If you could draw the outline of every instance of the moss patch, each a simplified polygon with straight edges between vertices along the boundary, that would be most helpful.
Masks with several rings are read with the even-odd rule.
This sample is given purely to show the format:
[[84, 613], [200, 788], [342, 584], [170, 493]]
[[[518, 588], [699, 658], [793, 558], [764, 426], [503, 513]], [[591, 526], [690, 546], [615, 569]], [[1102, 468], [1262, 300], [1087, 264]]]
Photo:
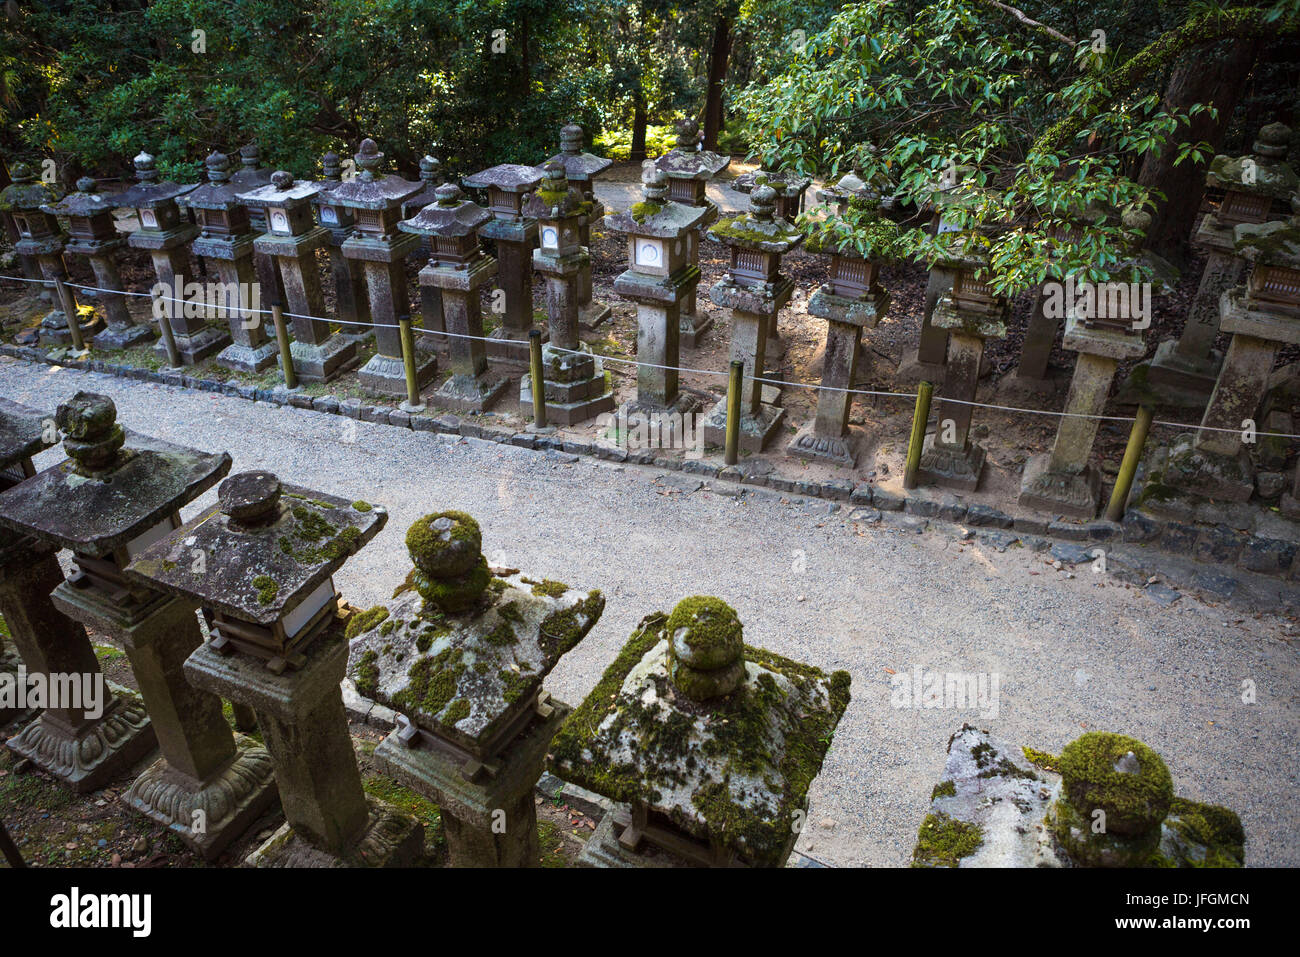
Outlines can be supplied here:
[[251, 583], [256, 591], [258, 603], [262, 605], [270, 605], [278, 595], [279, 585], [274, 579], [266, 575], [260, 575], [252, 579]]
[[928, 814], [919, 830], [917, 843], [912, 855], [912, 867], [957, 867], [962, 859], [975, 853], [983, 843], [983, 829], [975, 824], [954, 819], [941, 812]]
[[375, 606], [366, 611], [358, 613], [352, 616], [345, 629], [345, 638], [350, 640], [356, 636], [372, 629], [388, 618], [390, 613], [386, 606]]

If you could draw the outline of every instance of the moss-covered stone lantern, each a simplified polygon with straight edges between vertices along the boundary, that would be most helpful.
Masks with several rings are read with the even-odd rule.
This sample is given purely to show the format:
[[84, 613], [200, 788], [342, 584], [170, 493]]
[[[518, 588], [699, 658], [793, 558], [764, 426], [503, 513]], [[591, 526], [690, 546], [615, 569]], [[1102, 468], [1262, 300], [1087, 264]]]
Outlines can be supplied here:
[[599, 591], [580, 593], [557, 581], [523, 578], [517, 570], [494, 572], [483, 557], [481, 532], [476, 520], [461, 511], [446, 511], [422, 517], [407, 532], [406, 543], [415, 567], [391, 602], [371, 609], [352, 621], [349, 672], [361, 694], [399, 711], [398, 726], [376, 749], [374, 757], [388, 772], [439, 805], [453, 866], [535, 866], [539, 858], [533, 790], [553, 735], [569, 709], [542, 690], [545, 676], [588, 632], [603, 612], [605, 600]]
[[773, 157], [765, 157], [760, 168], [737, 176], [730, 184], [730, 188], [739, 193], [748, 194], [758, 185], [767, 184], [776, 191], [776, 216], [792, 221], [803, 211], [804, 196], [813, 179], [793, 171], [771, 168], [777, 165]]
[[[700, 233], [719, 218], [718, 206], [707, 198], [707, 184], [730, 165], [731, 157], [700, 149], [698, 120], [687, 119], [677, 122], [675, 147], [654, 162], [669, 178], [669, 200], [705, 209], [707, 213], [698, 230], [687, 234], [687, 257], [690, 264], [698, 266]], [[683, 300], [681, 311], [681, 344], [687, 348], [694, 348], [713, 323], [712, 317], [698, 313], [696, 294], [692, 293]]]
[[[12, 183], [0, 192], [0, 211], [11, 214], [19, 231], [15, 251], [19, 256], [34, 256], [47, 283], [70, 281], [63, 257], [65, 242], [56, 217], [44, 208], [59, 200], [61, 193], [57, 188], [39, 181], [31, 167], [24, 163], [16, 163], [11, 171]], [[43, 317], [40, 326], [40, 340], [42, 344], [66, 345], [72, 342], [72, 333], [68, 326], [67, 305], [56, 295], [53, 309]], [[87, 341], [104, 328], [104, 321], [92, 313], [79, 323], [83, 337]], [[66, 295], [74, 310], [77, 305], [69, 288]]]
[[340, 157], [331, 150], [322, 156], [322, 179], [318, 183], [320, 190], [313, 198], [319, 224], [329, 232], [328, 252], [336, 296], [336, 316], [343, 326], [342, 335], [360, 340], [371, 334], [369, 306], [365, 283], [365, 270], [362, 260], [344, 257], [341, 246], [352, 234], [355, 228], [355, 219], [352, 209], [333, 199], [332, 190], [342, 182]]
[[[193, 686], [252, 708], [270, 752], [287, 824], [252, 854], [251, 862], [263, 866], [320, 863], [384, 866], [414, 863], [422, 848], [422, 825], [381, 802], [368, 800], [362, 788], [340, 690], [347, 654], [346, 625], [350, 612], [336, 590], [333, 577], [346, 560], [384, 527], [387, 511], [364, 502], [351, 502], [306, 488], [282, 484], [272, 472], [254, 471], [230, 476], [218, 489], [218, 503], [140, 553], [127, 568], [128, 576], [176, 597], [192, 611], [201, 606], [209, 621], [210, 641], [194, 650], [184, 662], [184, 675]], [[312, 861], [312, 852], [325, 856], [326, 862]]]
[[985, 449], [970, 439], [973, 410], [981, 364], [986, 338], [1005, 338], [1009, 306], [1007, 298], [997, 293], [990, 281], [988, 260], [977, 246], [967, 245], [966, 252], [946, 261], [945, 268], [952, 273], [952, 287], [937, 301], [932, 318], [934, 328], [948, 333], [948, 351], [937, 428], [925, 437], [918, 473], [918, 482], [973, 492], [981, 481], [985, 459]]
[[99, 192], [96, 181], [89, 177], [83, 177], [76, 182], [77, 190], [57, 202], [47, 204], [42, 208], [46, 213], [68, 220], [68, 238], [64, 248], [65, 255], [84, 256], [90, 264], [100, 291], [96, 297], [102, 307], [107, 326], [94, 336], [93, 344], [100, 349], [118, 349], [131, 347], [151, 340], [154, 336], [149, 324], [136, 322], [128, 308], [115, 255], [126, 243], [126, 239], [116, 230], [113, 214], [116, 198]]
[[[538, 223], [539, 248], [533, 251], [533, 267], [545, 277], [549, 340], [541, 352], [548, 421], [569, 426], [613, 409], [615, 403], [600, 360], [580, 338], [576, 279], [583, 265], [590, 262], [589, 252], [580, 242], [581, 224], [590, 214], [590, 205], [579, 188], [569, 185], [560, 162], [547, 163], [545, 179], [523, 208], [523, 214]], [[521, 410], [527, 415], [533, 414], [532, 372], [522, 376], [520, 387]]]
[[[548, 159], [547, 163], [558, 162], [563, 166], [567, 180], [582, 190], [584, 198], [590, 205], [589, 213], [579, 228], [579, 243], [590, 248], [590, 231], [592, 223], [599, 222], [604, 215], [604, 206], [594, 195], [594, 180], [612, 165], [613, 161], [584, 151], [584, 129], [576, 123], [568, 123], [560, 130], [560, 152]], [[577, 292], [580, 326], [586, 330], [593, 330], [609, 318], [613, 312], [607, 304], [593, 302], [591, 269], [589, 261], [579, 271]], [[537, 168], [544, 172], [546, 163]]]
[[1199, 430], [1175, 438], [1161, 482], [1195, 496], [1237, 502], [1249, 501], [1255, 490], [1255, 467], [1244, 441], [1248, 425], [1255, 419], [1281, 346], [1300, 344], [1300, 192], [1292, 196], [1293, 214], [1289, 220], [1258, 224], [1239, 224], [1235, 229], [1237, 254], [1252, 264], [1246, 284], [1227, 290], [1220, 299], [1220, 328], [1233, 336]]
[[486, 191], [488, 208], [494, 218], [479, 229], [480, 236], [494, 241], [499, 266], [497, 280], [504, 297], [504, 312], [500, 313], [500, 325], [490, 333], [487, 351], [489, 358], [511, 365], [527, 365], [529, 358], [528, 337], [533, 325], [533, 307], [532, 290], [533, 267], [531, 252], [538, 239], [537, 221], [524, 213], [524, 205], [542, 180], [543, 174], [534, 167], [517, 164], [501, 164], [463, 178], [463, 186]]
[[356, 366], [358, 359], [355, 339], [331, 333], [328, 321], [311, 317], [325, 317], [325, 304], [315, 252], [329, 242], [330, 230], [314, 222], [311, 205], [321, 190], [317, 183], [296, 179], [287, 171], [276, 171], [267, 185], [238, 195], [247, 208], [264, 210], [268, 229], [253, 240], [254, 249], [274, 258], [281, 277], [294, 337], [290, 347], [295, 370], [300, 379], [307, 382], [327, 382]]
[[[54, 605], [66, 615], [119, 642], [126, 651], [163, 755], [140, 775], [121, 798], [128, 806], [163, 826], [205, 856], [213, 859], [260, 816], [275, 797], [270, 756], [250, 739], [234, 737], [224, 717], [220, 699], [185, 682], [181, 664], [203, 641], [193, 606], [125, 575], [125, 567], [145, 550], [180, 526], [178, 510], [218, 482], [231, 467], [228, 454], [209, 454], [125, 431], [116, 421], [116, 408], [108, 396], [79, 392], [58, 408], [57, 420], [69, 458], [0, 494], [0, 523], [72, 553], [72, 573], [51, 592]], [[175, 560], [196, 563], [207, 560], [186, 551]]]
[[[441, 161], [428, 153], [419, 160], [419, 178], [424, 187], [402, 205], [402, 220], [409, 220], [437, 200], [436, 190], [444, 183]], [[437, 334], [445, 331], [442, 290], [438, 287], [421, 284], [419, 289], [423, 327], [430, 342], [440, 348], [447, 343], [447, 337]], [[418, 250], [412, 256], [417, 257], [429, 252], [429, 241], [422, 236]]]
[[[365, 139], [354, 158], [360, 173], [330, 190], [330, 202], [350, 208], [355, 216], [354, 233], [341, 246], [344, 256], [363, 262], [377, 352], [359, 371], [359, 382], [366, 388], [385, 395], [407, 396], [407, 386], [398, 318], [411, 315], [404, 261], [419, 245], [418, 237], [397, 230], [402, 203], [420, 190], [422, 184], [379, 173], [384, 157], [373, 139]], [[437, 373], [437, 356], [417, 350], [414, 359], [417, 390], [424, 387]]]
[[508, 388], [508, 379], [489, 371], [484, 342], [479, 290], [497, 271], [497, 260], [483, 254], [478, 237], [478, 230], [493, 219], [491, 213], [470, 201], [456, 184], [443, 184], [437, 188], [437, 201], [398, 225], [401, 230], [425, 237], [430, 248], [430, 260], [418, 275], [421, 286], [439, 290], [447, 330], [453, 334], [448, 339], [452, 375], [435, 393], [437, 404], [457, 410], [482, 411], [490, 407]]
[[277, 344], [267, 335], [267, 326], [260, 311], [267, 291], [259, 280], [253, 260], [254, 234], [247, 207], [240, 198], [241, 187], [232, 181], [230, 162], [225, 154], [215, 151], [205, 159], [208, 181], [177, 199], [179, 206], [193, 212], [201, 231], [191, 246], [192, 253], [206, 260], [219, 279], [221, 291], [208, 318], [226, 322], [230, 332], [227, 345], [216, 357], [217, 364], [239, 371], [257, 373], [277, 363]]
[[603, 821], [578, 860], [590, 866], [625, 867], [646, 864], [643, 845], [652, 845], [676, 860], [698, 866], [782, 867], [792, 850], [807, 810], [809, 786], [821, 769], [834, 732], [850, 700], [848, 672], [824, 672], [743, 643], [743, 628], [734, 610], [716, 597], [698, 596], [683, 599], [668, 616], [661, 612], [646, 616], [591, 693], [564, 724], [552, 745], [551, 767], [557, 775], [623, 805]]
[[648, 160], [642, 171], [643, 200], [626, 211], [605, 217], [607, 228], [627, 234], [629, 267], [614, 282], [615, 292], [636, 302], [638, 322], [637, 345], [638, 360], [636, 400], [627, 406], [626, 412], [692, 412], [701, 404], [698, 396], [679, 390], [680, 328], [680, 307], [687, 295], [697, 287], [701, 270], [688, 260], [686, 236], [708, 215], [705, 209], [668, 200], [668, 178]]
[[[17, 680], [20, 666], [29, 674], [78, 676], [84, 687], [105, 680], [84, 626], [59, 612], [49, 595], [63, 579], [56, 547], [28, 534], [0, 528], [0, 613], [22, 660], [0, 648], [0, 670]], [[148, 716], [139, 699], [103, 684], [104, 695], [97, 708], [87, 700], [76, 706], [45, 708], [39, 716], [7, 739], [9, 749], [81, 794], [99, 789], [128, 769], [152, 750], [156, 742]], [[0, 491], [10, 489], [35, 475], [32, 457], [55, 441], [56, 434], [51, 416], [0, 398]], [[0, 727], [22, 714], [0, 706]]]
[[[239, 148], [240, 168], [232, 173], [229, 181], [243, 193], [266, 186], [270, 183], [273, 170], [260, 164], [261, 157], [260, 146], [254, 141]], [[283, 286], [275, 258], [271, 255], [260, 251], [255, 246], [253, 253], [254, 268], [260, 285], [262, 298], [269, 310], [271, 304], [284, 306], [285, 302]], [[270, 228], [268, 221], [268, 210], [264, 207], [252, 206], [247, 208], [251, 230], [255, 235], [267, 232]]]
[[878, 280], [882, 262], [890, 257], [889, 246], [898, 239], [898, 226], [880, 216], [878, 201], [864, 192], [850, 200], [871, 216], [869, 253], [865, 256], [851, 243], [836, 241], [834, 232], [814, 234], [804, 246], [810, 251], [830, 255], [830, 279], [814, 291], [808, 302], [808, 314], [828, 320], [822, 377], [814, 420], [800, 429], [786, 447], [787, 455], [804, 460], [817, 460], [841, 467], [854, 468], [863, 438], [862, 430], [852, 427], [849, 420], [853, 399], [851, 391], [867, 372], [858, 365], [870, 352], [862, 347], [862, 331], [875, 328], [887, 312], [890, 297]]
[[[748, 213], [718, 221], [709, 229], [709, 237], [728, 247], [730, 255], [728, 274], [710, 289], [710, 297], [715, 304], [732, 309], [730, 359], [743, 361], [745, 382], [742, 398], [739, 444], [741, 449], [758, 453], [778, 427], [785, 410], [762, 401], [761, 377], [765, 376], [770, 324], [774, 324], [779, 311], [791, 298], [794, 283], [780, 272], [781, 257], [802, 243], [805, 236], [788, 221], [775, 216], [775, 191], [764, 184], [750, 192]], [[708, 414], [703, 424], [705, 441], [719, 446], [725, 442], [727, 402], [725, 395]]]
[[1196, 408], [1203, 407], [1215, 387], [1223, 357], [1212, 349], [1220, 329], [1220, 299], [1223, 293], [1239, 281], [1244, 262], [1236, 253], [1234, 230], [1239, 225], [1260, 224], [1285, 218], [1290, 197], [1300, 186], [1300, 176], [1285, 162], [1293, 131], [1276, 121], [1261, 128], [1248, 157], [1215, 156], [1206, 175], [1207, 191], [1224, 191], [1217, 209], [1203, 218], [1191, 242], [1206, 253], [1206, 262], [1197, 292], [1188, 308], [1185, 326], [1178, 339], [1162, 342], [1152, 360], [1148, 378], [1149, 386], [1168, 402]]

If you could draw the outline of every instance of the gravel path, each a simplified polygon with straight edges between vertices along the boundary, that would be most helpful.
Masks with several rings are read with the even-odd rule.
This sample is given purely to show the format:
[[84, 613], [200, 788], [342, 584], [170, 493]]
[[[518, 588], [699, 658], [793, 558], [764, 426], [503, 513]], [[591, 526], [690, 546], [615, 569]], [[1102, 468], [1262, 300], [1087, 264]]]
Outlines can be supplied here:
[[[1248, 864], [1299, 866], [1297, 647], [1288, 625], [1273, 618], [1256, 620], [1188, 598], [1167, 609], [1106, 576], [1054, 572], [1037, 556], [1017, 549], [1001, 554], [977, 544], [960, 548], [945, 525], [923, 536], [853, 523], [825, 503], [789, 504], [765, 489], [737, 498], [703, 489], [687, 475], [583, 460], [571, 464], [522, 449], [433, 436], [329, 415], [0, 359], [0, 396], [49, 410], [80, 388], [110, 394], [128, 428], [210, 450], [230, 450], [237, 470], [268, 467], [290, 481], [388, 506], [389, 526], [337, 576], [342, 593], [363, 608], [383, 600], [407, 574], [404, 529], [419, 516], [443, 508], [465, 509], [481, 520], [488, 559], [608, 595], [605, 617], [552, 675], [548, 687], [560, 698], [576, 703], [588, 692], [642, 616], [694, 593], [717, 594], [738, 608], [750, 643], [853, 676], [853, 699], [811, 797], [809, 824], [797, 846], [819, 860], [840, 866], [905, 864], [944, 763], [947, 738], [967, 720], [1009, 742], [1055, 752], [1085, 729], [1117, 730], [1140, 737], [1165, 756], [1179, 794], [1236, 808], [1246, 827]], [[983, 719], [975, 710], [895, 709], [890, 704], [891, 674], [918, 667], [939, 672], [990, 672], [1001, 679], [998, 715]], [[1241, 686], [1249, 678], [1257, 688], [1258, 704], [1242, 704]], [[48, 467], [60, 454], [49, 450], [37, 462]]]

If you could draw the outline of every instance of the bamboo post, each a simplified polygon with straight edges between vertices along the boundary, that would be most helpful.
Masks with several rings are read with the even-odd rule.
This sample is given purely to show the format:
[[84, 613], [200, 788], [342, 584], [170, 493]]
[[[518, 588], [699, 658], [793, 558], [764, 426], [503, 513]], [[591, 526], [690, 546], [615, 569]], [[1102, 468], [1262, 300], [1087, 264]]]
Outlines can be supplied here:
[[58, 300], [62, 307], [66, 317], [73, 348], [78, 353], [86, 352], [86, 346], [80, 325], [76, 302], [63, 278], [55, 278], [54, 283]]
[[407, 400], [399, 405], [400, 409], [408, 413], [417, 413], [425, 410], [425, 406], [421, 400], [418, 385], [416, 368], [415, 345], [411, 317], [407, 315], [398, 317], [400, 332], [401, 346], [407, 389]]
[[743, 385], [744, 362], [740, 360], [731, 360], [727, 398], [727, 414], [725, 432], [725, 448], [724, 461], [726, 465], [734, 465], [738, 463], [740, 421], [741, 415], [741, 396]]
[[1136, 472], [1146, 441], [1153, 418], [1153, 410], [1145, 405], [1140, 405], [1130, 435], [1105, 515], [1106, 520], [1117, 522], [1122, 520]]
[[907, 455], [903, 483], [904, 489], [912, 489], [916, 487], [916, 477], [919, 466], [931, 404], [934, 386], [928, 381], [921, 381], [919, 385]]
[[533, 403], [535, 429], [543, 429], [547, 427], [545, 388], [543, 374], [541, 331], [533, 328], [529, 333], [530, 359], [530, 374]]
[[284, 315], [282, 306], [278, 304], [272, 304], [272, 317], [281, 358], [286, 389], [290, 391], [296, 390], [298, 386], [298, 380], [292, 357], [288, 330]]

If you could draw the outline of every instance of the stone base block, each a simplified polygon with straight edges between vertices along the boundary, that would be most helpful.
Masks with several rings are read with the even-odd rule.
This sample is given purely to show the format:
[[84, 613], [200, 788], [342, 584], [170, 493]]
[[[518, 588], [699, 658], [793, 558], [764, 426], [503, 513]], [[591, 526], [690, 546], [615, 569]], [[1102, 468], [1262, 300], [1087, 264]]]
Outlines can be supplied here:
[[141, 324], [109, 326], [93, 337], [92, 343], [95, 348], [101, 350], [110, 350], [131, 348], [153, 340], [159, 335], [151, 327]]
[[[485, 346], [488, 358], [495, 363], [527, 369], [530, 361], [530, 351], [528, 330], [516, 330], [500, 327], [488, 334]], [[545, 327], [541, 328], [543, 345], [549, 341], [549, 331]]]
[[418, 820], [375, 798], [366, 798], [371, 812], [367, 829], [353, 847], [342, 857], [337, 857], [314, 847], [296, 835], [287, 822], [245, 859], [245, 866], [264, 868], [374, 867], [381, 868], [413, 867], [422, 859], [424, 841], [423, 826]]
[[621, 845], [618, 839], [627, 824], [630, 812], [626, 805], [619, 805], [614, 810], [604, 815], [576, 860], [576, 866], [591, 868], [681, 868], [690, 866], [687, 862], [661, 850], [644, 845], [644, 851], [632, 851]]
[[617, 414], [620, 420], [636, 415], [640, 416], [669, 415], [675, 414], [684, 415], [697, 411], [704, 405], [705, 395], [691, 391], [680, 391], [670, 405], [662, 405], [653, 401], [639, 398], [628, 400], [620, 405]]
[[[740, 424], [739, 447], [742, 451], [760, 452], [777, 430], [784, 416], [784, 409], [762, 402], [757, 416], [742, 411]], [[724, 396], [708, 413], [703, 424], [705, 442], [710, 445], [725, 446], [727, 409], [727, 401]]]
[[[65, 315], [61, 310], [48, 314], [39, 326], [39, 345], [68, 345], [72, 343], [72, 337]], [[93, 315], [79, 322], [83, 341], [88, 342], [105, 329], [105, 321], [97, 315]]]
[[1185, 433], [1176, 438], [1170, 450], [1164, 475], [1165, 484], [1205, 498], [1235, 502], [1248, 502], [1252, 495], [1255, 487], [1255, 468], [1245, 447], [1234, 457], [1212, 453], [1196, 447], [1192, 433]]
[[584, 331], [593, 331], [602, 324], [610, 319], [612, 315], [612, 309], [609, 305], [593, 301], [579, 309], [579, 327]]
[[[296, 340], [291, 342], [290, 351], [297, 376], [302, 382], [329, 382], [357, 366], [359, 359], [356, 340], [340, 335], [332, 335], [324, 343], [318, 344]], [[276, 361], [279, 366], [283, 365], [277, 351]]]
[[[217, 354], [233, 341], [228, 333], [215, 327], [205, 327], [191, 335], [174, 334], [176, 345], [183, 365], [193, 365]], [[160, 338], [153, 346], [152, 351], [166, 362], [169, 358], [164, 341]]]
[[130, 768], [157, 746], [155, 734], [144, 706], [139, 699], [116, 687], [112, 689], [117, 696], [104, 715], [80, 729], [72, 729], [47, 711], [6, 742], [9, 749], [69, 786], [77, 793], [86, 793], [100, 789]]
[[251, 347], [236, 343], [226, 346], [216, 357], [217, 364], [229, 369], [251, 373], [259, 373], [277, 364], [278, 358], [278, 348], [274, 342], [267, 342], [255, 347]]
[[1159, 344], [1149, 366], [1145, 364], [1135, 368], [1132, 377], [1140, 383], [1142, 376], [1138, 368], [1145, 369], [1145, 384], [1147, 389], [1156, 396], [1159, 404], [1187, 408], [1205, 408], [1213, 391], [1222, 365], [1222, 353], [1215, 352], [1208, 360], [1200, 362], [1188, 362], [1177, 355], [1175, 340], [1167, 340]]
[[1100, 494], [1101, 479], [1098, 471], [1089, 465], [1082, 473], [1075, 474], [1049, 470], [1051, 454], [1039, 454], [1031, 457], [1025, 464], [1018, 502], [1020, 506], [1056, 515], [1066, 515], [1090, 520], [1096, 517]]
[[[377, 353], [368, 360], [358, 373], [359, 384], [366, 390], [383, 395], [406, 397], [407, 391], [404, 362], [400, 356], [394, 357]], [[422, 389], [435, 378], [437, 370], [437, 359], [435, 355], [417, 351], [415, 356], [417, 389]]]
[[679, 329], [679, 347], [686, 349], [694, 349], [698, 347], [704, 336], [714, 325], [714, 320], [712, 316], [697, 311], [695, 315], [681, 315]]
[[480, 412], [488, 409], [507, 391], [510, 381], [508, 377], [491, 372], [486, 372], [477, 376], [461, 375], [453, 375], [434, 392], [431, 398], [434, 404], [457, 411], [467, 411]]
[[[606, 391], [606, 378], [602, 375], [577, 382], [557, 383], [546, 380], [544, 384], [548, 424], [559, 425], [573, 425], [613, 410], [615, 406], [615, 398], [612, 392]], [[526, 374], [521, 378], [520, 387], [521, 414], [532, 417], [533, 413], [531, 374]]]
[[935, 433], [929, 433], [925, 439], [917, 475], [919, 484], [932, 485], [966, 491], [976, 491], [981, 478], [986, 456], [985, 450], [977, 444], [969, 441], [964, 449], [935, 443]]
[[787, 456], [807, 461], [818, 461], [844, 468], [854, 469], [865, 434], [861, 429], [850, 427], [844, 435], [835, 437], [818, 434], [815, 429], [815, 423], [809, 423], [800, 430], [786, 447], [785, 452]]
[[466, 755], [423, 743], [414, 749], [399, 742], [400, 729], [389, 733], [374, 752], [374, 760], [386, 773], [436, 803], [442, 813], [452, 866], [531, 867], [539, 864], [533, 791], [540, 776], [551, 741], [570, 708], [554, 699], [550, 715], [538, 718], [502, 752], [495, 775], [481, 771], [472, 778], [465, 775]]
[[237, 753], [226, 767], [207, 781], [199, 781], [170, 767], [165, 758], [160, 758], [143, 773], [122, 796], [123, 803], [171, 831], [209, 860], [215, 859], [233, 841], [242, 834], [279, 798], [270, 753], [250, 739], [236, 734]]

